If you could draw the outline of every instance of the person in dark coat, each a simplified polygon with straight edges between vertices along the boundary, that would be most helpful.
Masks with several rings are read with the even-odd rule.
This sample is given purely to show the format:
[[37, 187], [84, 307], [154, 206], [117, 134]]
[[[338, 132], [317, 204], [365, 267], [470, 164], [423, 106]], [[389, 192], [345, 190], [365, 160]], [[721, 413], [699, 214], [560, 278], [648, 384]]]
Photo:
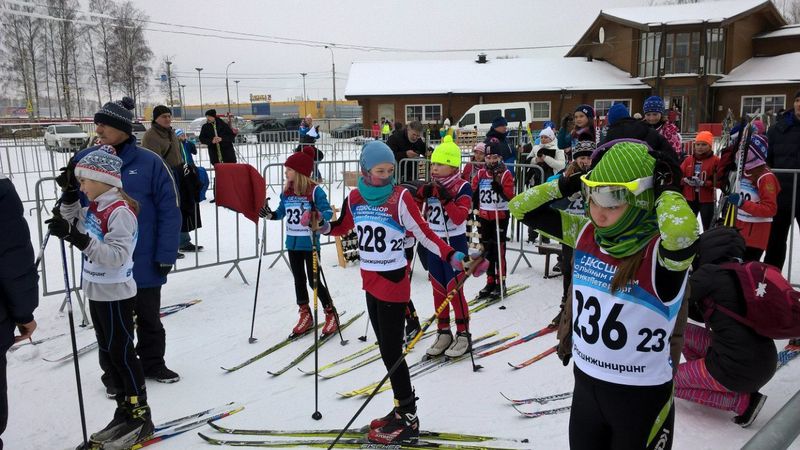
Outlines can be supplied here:
[[[122, 181], [127, 193], [139, 203], [140, 210], [137, 216], [139, 229], [134, 255], [133, 277], [137, 285], [134, 309], [136, 315], [137, 353], [141, 361], [146, 378], [167, 383], [178, 381], [181, 377], [165, 365], [166, 334], [160, 318], [161, 289], [177, 258], [181, 225], [181, 213], [178, 202], [178, 192], [171, 170], [163, 159], [153, 151], [137, 146], [132, 131], [134, 101], [126, 96], [120, 101], [105, 103], [95, 115], [96, 132], [102, 143], [113, 146], [122, 162]], [[77, 153], [56, 180], [63, 191], [78, 190], [80, 186], [74, 174], [74, 168], [81, 159], [98, 147], [94, 146]], [[104, 371], [103, 379], [108, 395], [116, 394], [111, 387], [109, 368], [101, 366]], [[87, 198], [81, 193], [81, 204], [88, 205]]]
[[[679, 366], [675, 379], [675, 396], [716, 408], [736, 412], [734, 422], [744, 427], [751, 425], [767, 397], [758, 392], [774, 375], [777, 365], [777, 351], [773, 340], [758, 334], [752, 329], [716, 309], [707, 317], [708, 330], [701, 325], [687, 324], [683, 353], [687, 361]], [[703, 302], [707, 299], [740, 315], [745, 316], [746, 306], [737, 277], [731, 272], [721, 268], [719, 264], [743, 258], [745, 248], [744, 239], [734, 227], [717, 227], [700, 235], [697, 257], [694, 262], [694, 270], [689, 281], [689, 317], [701, 323], [705, 322]]]
[[631, 117], [627, 107], [621, 103], [617, 103], [612, 106], [607, 114], [608, 130], [600, 145], [617, 139], [628, 138], [640, 140], [646, 142], [653, 150], [661, 152], [669, 152], [674, 155], [675, 151], [670, 144], [656, 129], [652, 128], [645, 123]]
[[[13, 343], [30, 339], [37, 326], [33, 313], [38, 304], [39, 293], [38, 286], [38, 278], [28, 225], [24, 217], [23, 205], [12, 183], [4, 174], [0, 172], [0, 249], [0, 436], [5, 431], [8, 417], [7, 381], [6, 372], [6, 353]], [[14, 337], [15, 329], [19, 329], [21, 335]], [[0, 439], [0, 449], [4, 445]]]
[[209, 109], [205, 114], [207, 121], [202, 127], [199, 137], [200, 142], [208, 147], [209, 158], [212, 165], [222, 162], [227, 163], [237, 163], [235, 151], [233, 144], [235, 136], [231, 128], [225, 121], [218, 117], [215, 109]]
[[425, 141], [421, 138], [423, 131], [422, 124], [418, 121], [412, 121], [402, 128], [396, 129], [389, 137], [386, 141], [386, 143], [392, 151], [397, 162], [397, 167], [398, 173], [397, 180], [398, 184], [409, 181], [417, 180], [418, 176], [417, 163], [401, 163], [402, 159], [413, 158], [420, 158], [424, 157], [426, 150]]
[[[507, 167], [513, 174], [513, 165], [516, 161], [516, 153], [511, 144], [507, 141], [508, 131], [508, 121], [503, 117], [497, 117], [492, 122], [491, 128], [487, 133], [484, 142], [488, 147], [490, 145], [498, 149], [500, 155]], [[495, 139], [499, 142], [495, 143], [491, 140]], [[508, 167], [510, 163], [512, 166]]]
[[[779, 116], [775, 124], [770, 127], [767, 133], [768, 144], [767, 165], [773, 169], [800, 169], [800, 90], [795, 95], [793, 107]], [[784, 174], [776, 173], [781, 189], [777, 199], [778, 210], [773, 220], [764, 262], [782, 269], [786, 258], [787, 238], [790, 228], [793, 219], [800, 225], [800, 193], [794, 189], [792, 174]], [[792, 215], [792, 201], [794, 197], [795, 214], [794, 219]], [[800, 179], [798, 179], [798, 188], [800, 188]]]

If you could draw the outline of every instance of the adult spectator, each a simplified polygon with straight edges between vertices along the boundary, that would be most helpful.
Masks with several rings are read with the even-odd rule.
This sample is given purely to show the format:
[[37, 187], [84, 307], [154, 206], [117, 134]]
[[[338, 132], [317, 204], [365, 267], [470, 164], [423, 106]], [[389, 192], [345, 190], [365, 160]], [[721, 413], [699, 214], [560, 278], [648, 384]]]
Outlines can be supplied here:
[[[490, 130], [487, 133], [484, 142], [485, 145], [498, 149], [500, 156], [506, 164], [509, 169], [513, 174], [513, 163], [515, 162], [516, 156], [515, 152], [511, 145], [507, 140], [508, 130], [508, 121], [503, 117], [497, 117], [492, 122]], [[511, 168], [507, 165], [512, 164]]]
[[[792, 108], [779, 115], [774, 125], [770, 127], [767, 133], [768, 144], [767, 165], [774, 169], [800, 169], [800, 90], [795, 95]], [[794, 189], [793, 174], [784, 174], [776, 173], [781, 189], [777, 199], [777, 213], [774, 217], [764, 262], [780, 268], [784, 265], [786, 254], [787, 238], [793, 218], [800, 226], [800, 194]], [[795, 210], [794, 218], [792, 214], [793, 197]], [[798, 187], [800, 187], [800, 180], [798, 180]]]
[[[196, 172], [187, 163], [180, 140], [171, 126], [171, 111], [167, 106], [159, 105], [153, 109], [153, 117], [150, 129], [146, 131], [142, 139], [142, 147], [149, 149], [160, 155], [171, 169], [179, 194], [182, 217], [182, 223], [179, 250], [185, 252], [190, 252], [202, 250], [203, 246], [197, 246], [191, 243], [191, 237], [189, 232], [199, 227], [199, 213], [196, 209], [200, 186]], [[179, 260], [184, 255], [178, 255]]]
[[643, 122], [630, 117], [629, 111], [625, 105], [621, 103], [616, 103], [610, 109], [607, 115], [608, 129], [604, 139], [601, 144], [615, 140], [624, 138], [640, 140], [646, 142], [653, 150], [661, 152], [668, 152], [675, 155], [673, 148], [667, 140], [657, 131]]
[[207, 146], [211, 165], [221, 162], [226, 163], [236, 163], [236, 156], [233, 144], [235, 136], [230, 126], [218, 117], [215, 109], [209, 109], [205, 114], [207, 122], [202, 126], [199, 138], [200, 142]]
[[314, 144], [319, 137], [319, 125], [315, 126], [313, 124], [313, 118], [309, 113], [301, 122], [298, 130], [300, 143], [307, 143]]
[[[0, 240], [0, 436], [7, 426], [8, 408], [6, 366], [6, 353], [13, 343], [29, 339], [32, 335], [37, 325], [32, 312], [38, 305], [39, 292], [38, 287], [38, 278], [28, 225], [24, 217], [24, 207], [12, 183], [4, 174], [0, 172]], [[19, 329], [21, 335], [14, 337], [14, 329]], [[0, 450], [4, 446], [0, 439]]]
[[[137, 353], [141, 361], [145, 377], [166, 383], [177, 382], [181, 377], [165, 365], [165, 331], [160, 319], [161, 287], [165, 283], [178, 253], [181, 214], [178, 203], [178, 193], [170, 169], [160, 156], [151, 151], [136, 145], [136, 138], [132, 134], [132, 127], [134, 102], [128, 96], [119, 101], [106, 103], [95, 115], [96, 133], [104, 143], [113, 146], [122, 162], [122, 181], [127, 193], [139, 203], [140, 211], [137, 217], [139, 229], [138, 237], [133, 256], [133, 276], [137, 286], [134, 309], [136, 317]], [[74, 175], [74, 168], [81, 159], [98, 147], [94, 146], [77, 153], [56, 180], [63, 189], [79, 189], [79, 184]], [[109, 368], [100, 363], [104, 373], [102, 378], [109, 395], [116, 394], [110, 387]], [[88, 204], [86, 197], [81, 194], [83, 203]]]
[[668, 121], [664, 113], [664, 102], [662, 98], [658, 96], [651, 96], [644, 101], [643, 110], [645, 114], [644, 119], [649, 126], [654, 129], [665, 138], [676, 152], [679, 158], [681, 157], [681, 137], [678, 129], [675, 124]]
[[401, 163], [402, 160], [408, 158], [420, 158], [424, 156], [426, 152], [426, 147], [424, 142], [421, 138], [423, 127], [419, 121], [412, 121], [402, 128], [395, 130], [385, 142], [392, 151], [398, 164], [398, 183], [415, 180], [418, 178], [418, 174], [417, 163]]

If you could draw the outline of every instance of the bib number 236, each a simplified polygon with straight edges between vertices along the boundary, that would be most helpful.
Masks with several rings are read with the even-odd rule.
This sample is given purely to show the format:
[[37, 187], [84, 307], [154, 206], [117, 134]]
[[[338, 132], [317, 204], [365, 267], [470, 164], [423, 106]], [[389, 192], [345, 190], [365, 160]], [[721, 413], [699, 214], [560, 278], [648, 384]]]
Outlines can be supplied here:
[[[619, 303], [614, 303], [604, 321], [600, 324], [602, 315], [601, 305], [597, 297], [591, 296], [585, 298], [582, 292], [575, 290], [575, 298], [577, 302], [577, 308], [573, 325], [573, 333], [589, 344], [594, 344], [601, 341], [604, 346], [612, 350], [619, 350], [625, 347], [628, 339], [628, 332], [624, 324], [618, 320], [624, 305]], [[652, 329], [643, 327], [638, 333], [642, 338], [635, 350], [642, 352], [660, 352], [666, 347], [667, 332], [660, 328]], [[582, 314], [586, 317], [586, 324], [581, 324]]]

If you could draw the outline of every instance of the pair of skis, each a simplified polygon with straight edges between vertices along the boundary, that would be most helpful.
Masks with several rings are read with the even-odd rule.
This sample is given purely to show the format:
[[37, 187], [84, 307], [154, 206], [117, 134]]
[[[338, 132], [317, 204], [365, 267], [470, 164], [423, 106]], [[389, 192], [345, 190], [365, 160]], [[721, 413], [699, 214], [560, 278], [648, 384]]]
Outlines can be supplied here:
[[571, 407], [569, 405], [547, 409], [532, 411], [524, 411], [518, 406], [531, 404], [535, 403], [541, 405], [554, 401], [568, 399], [572, 397], [572, 392], [570, 391], [546, 396], [521, 399], [514, 399], [510, 398], [501, 392], [502, 396], [511, 403], [512, 407], [521, 415], [528, 418], [536, 418], [544, 416], [554, 415], [570, 411]]

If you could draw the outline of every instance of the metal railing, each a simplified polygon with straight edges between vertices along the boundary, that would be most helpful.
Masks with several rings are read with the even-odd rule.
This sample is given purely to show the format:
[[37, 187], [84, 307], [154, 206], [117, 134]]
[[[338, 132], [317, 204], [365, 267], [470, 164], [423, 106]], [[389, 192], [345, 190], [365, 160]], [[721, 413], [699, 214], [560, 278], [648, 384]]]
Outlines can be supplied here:
[[800, 391], [797, 391], [791, 398], [742, 448], [742, 450], [780, 450], [789, 448], [800, 434]]

